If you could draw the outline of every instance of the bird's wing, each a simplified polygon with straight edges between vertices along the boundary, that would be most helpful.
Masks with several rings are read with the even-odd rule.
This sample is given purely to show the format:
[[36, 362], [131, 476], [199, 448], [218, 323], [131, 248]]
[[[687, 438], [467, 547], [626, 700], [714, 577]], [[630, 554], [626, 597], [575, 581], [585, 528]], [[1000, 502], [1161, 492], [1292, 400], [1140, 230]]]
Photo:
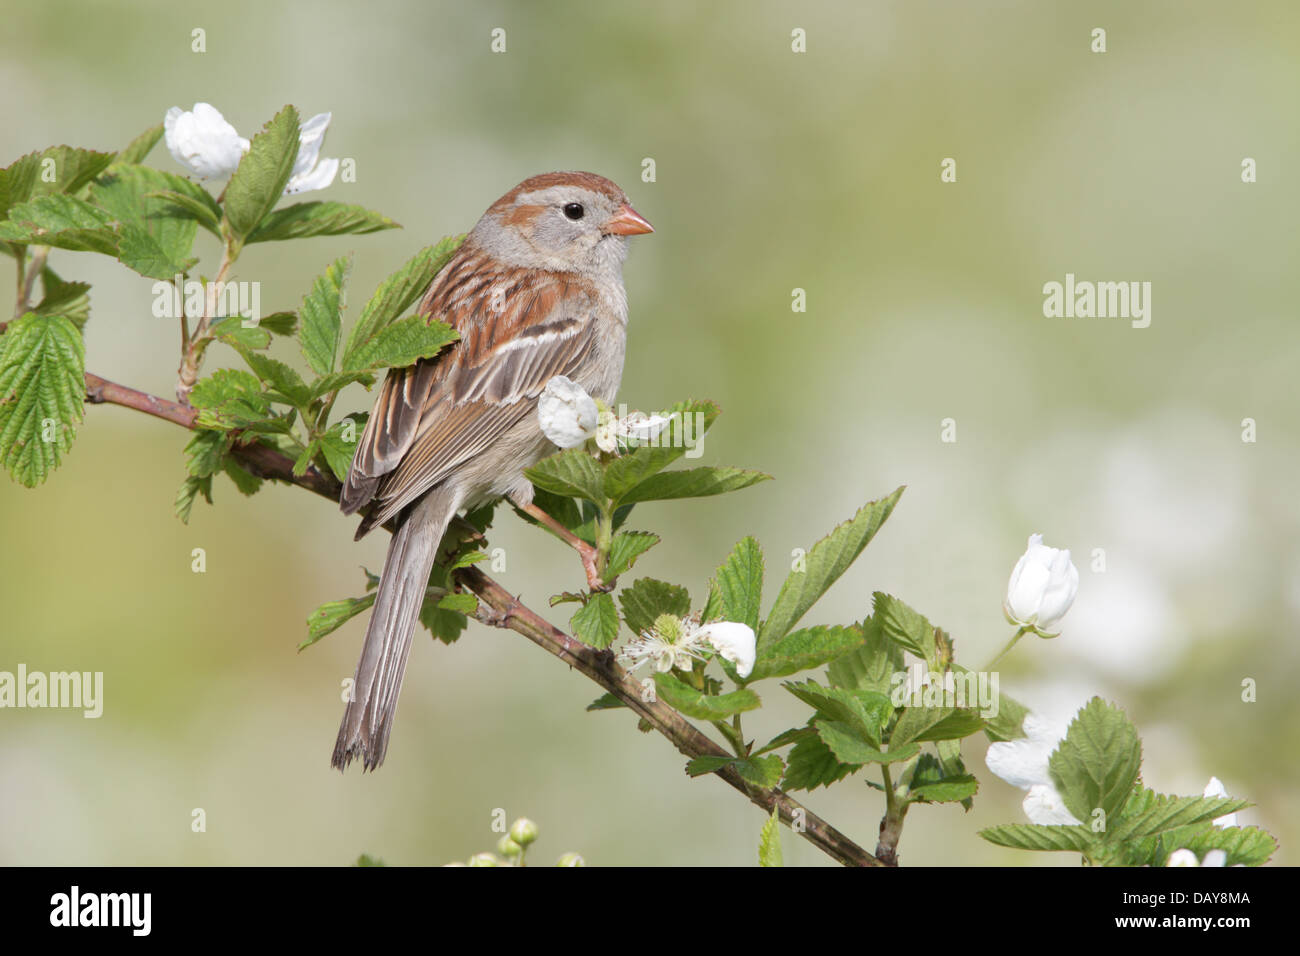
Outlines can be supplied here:
[[350, 514], [375, 497], [380, 503], [363, 524], [357, 536], [389, 518], [483, 450], [525, 416], [535, 413], [537, 397], [553, 375], [572, 375], [585, 364], [595, 345], [595, 296], [583, 278], [564, 273], [488, 273], [476, 256], [469, 256], [455, 269], [445, 269], [421, 303], [421, 313], [449, 322], [460, 334], [461, 340], [435, 358], [389, 372], [361, 439], [340, 504]]

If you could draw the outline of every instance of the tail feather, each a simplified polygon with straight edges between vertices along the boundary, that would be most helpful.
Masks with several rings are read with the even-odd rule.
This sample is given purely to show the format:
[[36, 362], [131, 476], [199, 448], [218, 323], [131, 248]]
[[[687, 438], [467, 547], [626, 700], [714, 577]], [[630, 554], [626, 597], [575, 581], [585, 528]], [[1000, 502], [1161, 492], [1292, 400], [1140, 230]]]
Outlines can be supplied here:
[[345, 709], [331, 765], [343, 771], [354, 757], [362, 759], [365, 770], [374, 770], [383, 762], [415, 628], [440, 540], [460, 502], [451, 488], [431, 491], [404, 517], [389, 546], [354, 681], [352, 697]]

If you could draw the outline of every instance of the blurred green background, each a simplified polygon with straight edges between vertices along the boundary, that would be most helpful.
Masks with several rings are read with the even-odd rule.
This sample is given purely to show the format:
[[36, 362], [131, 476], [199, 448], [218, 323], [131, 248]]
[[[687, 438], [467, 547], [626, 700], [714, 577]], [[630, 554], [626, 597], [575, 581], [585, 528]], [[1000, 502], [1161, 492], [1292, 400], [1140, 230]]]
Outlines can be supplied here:
[[[1058, 641], [1025, 641], [1003, 668], [1003, 690], [1060, 717], [1096, 693], [1123, 705], [1145, 738], [1144, 780], [1158, 790], [1196, 794], [1215, 773], [1284, 844], [1275, 862], [1297, 860], [1300, 508], [1293, 487], [1300, 460], [1294, 372], [1300, 349], [1295, 290], [1300, 16], [1294, 3], [562, 3], [53, 3], [8, 5], [0, 45], [0, 162], [53, 143], [117, 149], [175, 105], [211, 101], [247, 136], [285, 104], [334, 114], [323, 155], [355, 158], [359, 178], [310, 197], [358, 203], [396, 217], [403, 231], [250, 247], [235, 278], [261, 280], [263, 312], [294, 307], [331, 258], [354, 250], [353, 307], [420, 246], [471, 226], [487, 205], [523, 177], [552, 169], [593, 169], [620, 182], [658, 231], [634, 242], [626, 273], [632, 316], [622, 401], [650, 410], [691, 395], [723, 405], [703, 461], [764, 469], [778, 480], [720, 500], [640, 506], [631, 524], [665, 536], [633, 573], [681, 581], [700, 605], [709, 575], [739, 537], [754, 533], [767, 548], [769, 601], [796, 547], [805, 547], [867, 500], [908, 484], [895, 516], [807, 622], [860, 619], [875, 588], [897, 594], [955, 635], [959, 660], [978, 667], [1010, 636], [999, 607], [1010, 568], [1032, 532], [1073, 551], [1083, 584]], [[492, 811], [539, 820], [538, 863], [576, 849], [592, 864], [754, 864], [762, 814], [716, 779], [688, 780], [677, 752], [622, 713], [584, 713], [599, 689], [515, 634], [474, 626], [451, 648], [418, 636], [387, 764], [374, 776], [330, 771], [342, 680], [354, 669], [364, 617], [299, 655], [307, 614], [320, 603], [361, 592], [361, 566], [380, 567], [384, 541], [351, 542], [355, 522], [313, 495], [278, 486], [245, 500], [223, 479], [185, 527], [171, 514], [186, 438], [178, 428], [117, 407], [91, 407], [66, 466], [34, 492], [0, 479], [0, 669], [104, 671], [104, 717], [65, 711], [0, 711], [0, 864], [345, 864], [364, 851], [396, 864], [441, 863], [493, 847]], [[55, 251], [55, 269], [93, 284], [87, 369], [169, 397], [177, 363], [177, 330], [150, 314], [150, 283], [101, 257]], [[965, 753], [983, 783], [975, 808], [915, 808], [900, 846], [903, 864], [1073, 864], [985, 845], [977, 827], [1022, 819], [1021, 793], [987, 773], [980, 738]], [[582, 579], [570, 553], [502, 510], [491, 539], [508, 553], [503, 581], [535, 606]], [[1042, 317], [1042, 286], [1070, 272], [1082, 279], [1152, 282], [1152, 323]], [[882, 805], [856, 776], [806, 803], [871, 847]], [[804, 708], [771, 681], [747, 729], [761, 739], [805, 718]], [[782, 831], [788, 864], [827, 864], [818, 851]], [[368, 409], [371, 397], [355, 386], [338, 410]], [[1108, 53], [1089, 52], [1092, 28], [1107, 29]], [[202, 233], [197, 248], [210, 274], [216, 245]], [[943, 158], [957, 159], [958, 182], [939, 182]], [[1258, 183], [1241, 183], [1242, 158], [1258, 161]], [[507, 30], [507, 53], [489, 52], [494, 27]], [[190, 573], [194, 547], [207, 549], [207, 573]], [[206, 29], [207, 53], [190, 52], [192, 29]], [[807, 313], [791, 313], [793, 288], [807, 290]], [[1240, 701], [1244, 678], [1258, 681], [1258, 702]], [[807, 53], [791, 52], [793, 28], [807, 30]], [[957, 442], [939, 441], [944, 418], [956, 419]], [[1258, 442], [1240, 440], [1245, 417], [1257, 420]], [[192, 809], [206, 810], [207, 832], [191, 832]], [[656, 160], [657, 182], [640, 181], [644, 157]], [[13, 275], [3, 271], [0, 301], [13, 301]], [[181, 172], [161, 145], [150, 162]]]

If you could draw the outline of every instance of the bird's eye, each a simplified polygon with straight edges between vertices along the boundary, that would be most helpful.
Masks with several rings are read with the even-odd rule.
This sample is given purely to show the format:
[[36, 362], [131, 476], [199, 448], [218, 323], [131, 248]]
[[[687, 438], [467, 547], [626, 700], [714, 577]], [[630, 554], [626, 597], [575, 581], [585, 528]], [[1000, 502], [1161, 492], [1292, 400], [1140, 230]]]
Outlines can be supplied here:
[[563, 206], [563, 211], [567, 218], [574, 221], [582, 219], [585, 213], [583, 205], [579, 203], [570, 203]]

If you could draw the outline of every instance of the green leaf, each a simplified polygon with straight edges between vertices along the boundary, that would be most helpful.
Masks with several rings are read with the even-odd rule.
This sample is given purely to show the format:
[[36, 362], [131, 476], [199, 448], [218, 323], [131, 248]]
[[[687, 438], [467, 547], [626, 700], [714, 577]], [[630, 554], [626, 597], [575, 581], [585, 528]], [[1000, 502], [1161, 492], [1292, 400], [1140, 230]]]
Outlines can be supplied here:
[[959, 774], [946, 773], [939, 760], [929, 753], [921, 755], [910, 782], [908, 790], [908, 801], [913, 802], [936, 803], [959, 802], [967, 805], [978, 790], [978, 780], [972, 775], [963, 773]]
[[760, 833], [759, 854], [759, 862], [761, 867], [780, 867], [784, 866], [779, 830], [780, 824], [779, 809], [774, 807], [771, 815], [764, 824]]
[[983, 727], [984, 721], [977, 710], [972, 708], [929, 707], [909, 707], [902, 710], [890, 736], [891, 747], [914, 741], [932, 741], [961, 739], [979, 732]]
[[184, 213], [209, 232], [220, 237], [220, 208], [210, 194], [200, 188], [198, 189], [206, 199], [200, 199], [191, 192], [184, 192], [169, 190], [162, 190], [151, 193], [150, 196]]
[[696, 777], [715, 772], [727, 767], [733, 768], [745, 781], [763, 789], [772, 789], [780, 782], [784, 769], [784, 762], [777, 756], [741, 758], [737, 757], [708, 755], [695, 758], [688, 762], [687, 771], [690, 776]]
[[1250, 806], [1249, 801], [1231, 798], [1211, 797], [1185, 797], [1156, 794], [1144, 788], [1137, 793], [1145, 798], [1140, 812], [1133, 813], [1137, 795], [1126, 805], [1122, 818], [1110, 826], [1110, 839], [1117, 841], [1138, 839], [1171, 830], [1207, 822], [1228, 814], [1237, 812]]
[[605, 572], [605, 580], [611, 581], [630, 569], [638, 557], [660, 541], [659, 536], [649, 532], [633, 531], [623, 531], [614, 536], [611, 543], [609, 560]]
[[[986, 719], [985, 734], [992, 742], [1007, 741], [1025, 736], [1022, 729], [1023, 718], [1029, 713], [1028, 708], [1000, 690], [997, 696], [998, 710], [997, 716]], [[960, 665], [953, 665], [952, 670], [960, 676], [970, 672]]]
[[247, 471], [232, 458], [226, 458], [223, 470], [235, 485], [237, 490], [245, 496], [251, 496], [259, 490], [263, 484], [263, 480]]
[[898, 746], [891, 745], [887, 751], [881, 750], [864, 737], [855, 726], [848, 723], [823, 719], [813, 722], [816, 732], [838, 761], [851, 765], [860, 765], [868, 763], [890, 763], [909, 759], [919, 753], [919, 744], [909, 743]]
[[[453, 610], [441, 609], [439, 605], [443, 597], [433, 599], [425, 598], [419, 617], [421, 623], [437, 639], [446, 644], [454, 643], [467, 627], [466, 615]], [[430, 586], [449, 591], [453, 587], [447, 567], [435, 564], [430, 576]]]
[[693, 445], [697, 445], [720, 412], [713, 402], [690, 400], [675, 405], [664, 414], [671, 424], [655, 439], [663, 444], [642, 445], [622, 455], [607, 466], [605, 473], [605, 493], [617, 502], [631, 494], [636, 487], [680, 458], [688, 451], [687, 440]]
[[[340, 482], [345, 481], [355, 454], [357, 437], [360, 433], [355, 423], [345, 419], [333, 424], [319, 439], [320, 449], [331, 471]], [[351, 441], [344, 440], [346, 435], [351, 435]]]
[[582, 448], [574, 448], [563, 451], [544, 459], [525, 471], [525, 475], [538, 488], [556, 495], [583, 498], [598, 504], [604, 502], [602, 470], [598, 462]]
[[[761, 606], [764, 565], [762, 552], [757, 540], [752, 537], [746, 537], [740, 541], [717, 571], [713, 583], [716, 588], [719, 602], [716, 612], [720, 619], [745, 624], [757, 633]], [[717, 619], [711, 615], [706, 615], [705, 622]], [[761, 679], [751, 675], [751, 680]]]
[[756, 661], [748, 682], [769, 678], [785, 676], [824, 665], [861, 646], [865, 638], [859, 627], [818, 626], [792, 632], [766, 648]]
[[212, 483], [212, 476], [198, 478], [191, 475], [186, 478], [178, 492], [174, 505], [174, 511], [183, 523], [188, 524], [194, 502], [201, 493], [208, 504], [212, 503], [211, 491]]
[[344, 387], [355, 382], [360, 382], [368, 388], [375, 382], [375, 375], [369, 371], [350, 371], [348, 372], [335, 372], [324, 375], [312, 382], [309, 387], [309, 398], [313, 400], [338, 391]]
[[248, 427], [265, 420], [270, 413], [270, 402], [261, 392], [260, 382], [255, 376], [242, 370], [220, 369], [197, 383], [190, 395], [191, 404], [199, 411], [195, 423], [206, 428], [225, 430]]
[[[215, 202], [202, 186], [178, 176], [144, 166], [115, 164], [96, 181], [89, 198], [119, 222], [119, 258], [124, 264], [143, 275], [159, 279], [170, 279], [177, 274], [187, 272], [195, 262], [191, 253], [200, 217], [215, 222], [220, 211]], [[164, 193], [174, 194], [203, 209], [199, 215], [181, 207], [175, 201], [162, 197]]]
[[586, 711], [591, 712], [603, 710], [625, 708], [627, 705], [617, 697], [612, 694], [607, 692], [599, 697], [585, 708]]
[[860, 625], [855, 625], [863, 635], [864, 641], [862, 645], [839, 657], [830, 664], [827, 673], [828, 679], [833, 686], [846, 689], [868, 690], [889, 697], [894, 687], [893, 675], [904, 670], [903, 652], [899, 647], [886, 639], [878, 621], [874, 618], [869, 618]]
[[291, 174], [299, 150], [299, 119], [297, 111], [291, 106], [285, 106], [251, 141], [249, 152], [244, 155], [226, 187], [224, 205], [226, 217], [235, 238], [243, 241], [262, 223], [282, 196]]
[[266, 329], [275, 335], [290, 336], [296, 333], [298, 317], [296, 312], [288, 311], [283, 311], [270, 314], [261, 318], [258, 323], [258, 327]]
[[39, 244], [74, 251], [91, 251], [116, 257], [118, 250], [118, 237], [113, 219], [109, 213], [83, 200], [64, 195], [46, 195], [11, 208], [9, 221], [0, 222], [0, 238], [16, 242]]
[[478, 598], [472, 593], [451, 593], [438, 600], [437, 605], [438, 610], [450, 611], [467, 615], [474, 614], [478, 608]]
[[1094, 808], [1102, 808], [1108, 821], [1113, 819], [1129, 798], [1137, 780], [1141, 762], [1141, 744], [1135, 729], [1122, 711], [1094, 697], [1081, 709], [1072, 722], [1065, 738], [1049, 760], [1049, 770], [1068, 810], [1079, 820], [1090, 820]]
[[986, 828], [977, 832], [987, 841], [997, 845], [1019, 849], [1046, 851], [1069, 851], [1087, 854], [1097, 838], [1086, 825], [1068, 826], [1025, 824], [1010, 824]]
[[459, 334], [448, 324], [418, 316], [411, 316], [388, 325], [367, 341], [345, 356], [343, 371], [356, 371], [394, 367], [400, 368], [414, 364], [417, 360], [435, 355], [444, 347], [459, 338]]
[[1173, 850], [1181, 848], [1189, 849], [1201, 860], [1210, 850], [1221, 849], [1227, 854], [1226, 866], [1260, 866], [1267, 862], [1278, 848], [1278, 841], [1268, 832], [1256, 827], [1209, 827], [1201, 832], [1185, 838], [1175, 846], [1169, 846], [1155, 865], [1164, 866]]
[[664, 500], [717, 495], [745, 488], [766, 480], [770, 480], [771, 476], [761, 472], [729, 467], [702, 467], [691, 469], [665, 472], [649, 477], [618, 498], [620, 504], [657, 500]]
[[74, 425], [81, 421], [85, 394], [83, 338], [71, 320], [61, 315], [40, 315], [29, 312], [10, 323], [0, 341], [0, 460], [14, 479], [31, 488], [44, 481], [69, 450], [75, 434]]
[[89, 316], [89, 284], [82, 282], [65, 282], [47, 266], [42, 272], [43, 299], [31, 310], [36, 314], [48, 316], [62, 315], [69, 319], [79, 330], [83, 328]]
[[[307, 404], [309, 400], [309, 393], [307, 385], [293, 368], [284, 363], [253, 351], [241, 348], [241, 354], [252, 370], [266, 387], [272, 390], [288, 404], [297, 406]], [[265, 328], [259, 324], [258, 330]]]
[[271, 338], [268, 332], [255, 325], [245, 325], [245, 318], [239, 315], [231, 315], [217, 321], [209, 328], [213, 338], [231, 345], [242, 350], [260, 350], [269, 347]]
[[448, 261], [464, 239], [464, 235], [444, 238], [435, 246], [422, 249], [400, 269], [385, 279], [365, 306], [359, 319], [350, 331], [344, 350], [344, 367], [353, 368], [357, 366], [349, 360], [352, 353], [361, 347], [383, 328], [406, 312], [427, 289], [436, 275]]
[[882, 592], [874, 592], [873, 597], [873, 617], [881, 622], [882, 632], [899, 646], [930, 662], [934, 656], [934, 629], [927, 619], [900, 600]]
[[299, 340], [303, 354], [312, 369], [321, 376], [333, 371], [341, 330], [341, 316], [345, 303], [345, 286], [351, 266], [351, 258], [346, 256], [335, 260], [314, 282], [311, 290], [304, 299], [299, 313], [300, 321]]
[[340, 627], [349, 620], [373, 606], [375, 599], [375, 594], [369, 594], [359, 598], [348, 598], [338, 601], [328, 602], [318, 607], [307, 619], [309, 637], [297, 646], [299, 651], [317, 642]]
[[223, 459], [230, 447], [230, 440], [224, 432], [206, 430], [195, 431], [185, 447], [188, 474], [197, 478], [207, 478], [221, 470]]
[[688, 685], [670, 673], [655, 673], [654, 677], [658, 698], [685, 716], [708, 720], [720, 720], [738, 713], [755, 709], [761, 706], [761, 700], [752, 690], [744, 689], [725, 694], [710, 696]]
[[803, 615], [845, 571], [864, 549], [892, 511], [903, 489], [901, 487], [887, 497], [867, 504], [851, 519], [838, 527], [811, 548], [805, 557], [805, 570], [794, 570], [787, 577], [759, 634], [758, 647], [760, 651], [789, 632]]
[[619, 597], [625, 622], [635, 635], [653, 628], [656, 618], [662, 614], [670, 614], [680, 618], [690, 614], [690, 600], [688, 591], [682, 587], [651, 578], [642, 578], [620, 592]]
[[820, 786], [828, 786], [857, 771], [861, 767], [840, 762], [813, 728], [804, 728], [788, 756], [786, 773], [782, 785], [785, 790], [812, 790]]
[[596, 593], [571, 617], [570, 626], [575, 636], [586, 644], [602, 649], [610, 646], [618, 636], [619, 628], [619, 616], [612, 597], [609, 593]]
[[25, 155], [0, 172], [0, 220], [6, 219], [13, 207], [37, 197], [59, 194], [75, 194], [104, 171], [114, 160], [116, 154], [80, 149], [64, 145], [50, 147], [42, 151]]
[[809, 680], [801, 683], [785, 682], [782, 686], [795, 696], [831, 720], [849, 725], [866, 741], [878, 749], [881, 743], [881, 731], [887, 724], [893, 712], [889, 698], [881, 694], [869, 691], [822, 687], [815, 681]]
[[142, 163], [158, 142], [164, 137], [164, 124], [160, 123], [149, 128], [132, 140], [130, 144], [117, 155], [116, 161], [123, 163], [137, 164]]
[[400, 228], [399, 224], [385, 216], [358, 206], [326, 201], [313, 201], [296, 204], [274, 211], [249, 236], [246, 242], [276, 241], [325, 235], [366, 234], [385, 229]]

